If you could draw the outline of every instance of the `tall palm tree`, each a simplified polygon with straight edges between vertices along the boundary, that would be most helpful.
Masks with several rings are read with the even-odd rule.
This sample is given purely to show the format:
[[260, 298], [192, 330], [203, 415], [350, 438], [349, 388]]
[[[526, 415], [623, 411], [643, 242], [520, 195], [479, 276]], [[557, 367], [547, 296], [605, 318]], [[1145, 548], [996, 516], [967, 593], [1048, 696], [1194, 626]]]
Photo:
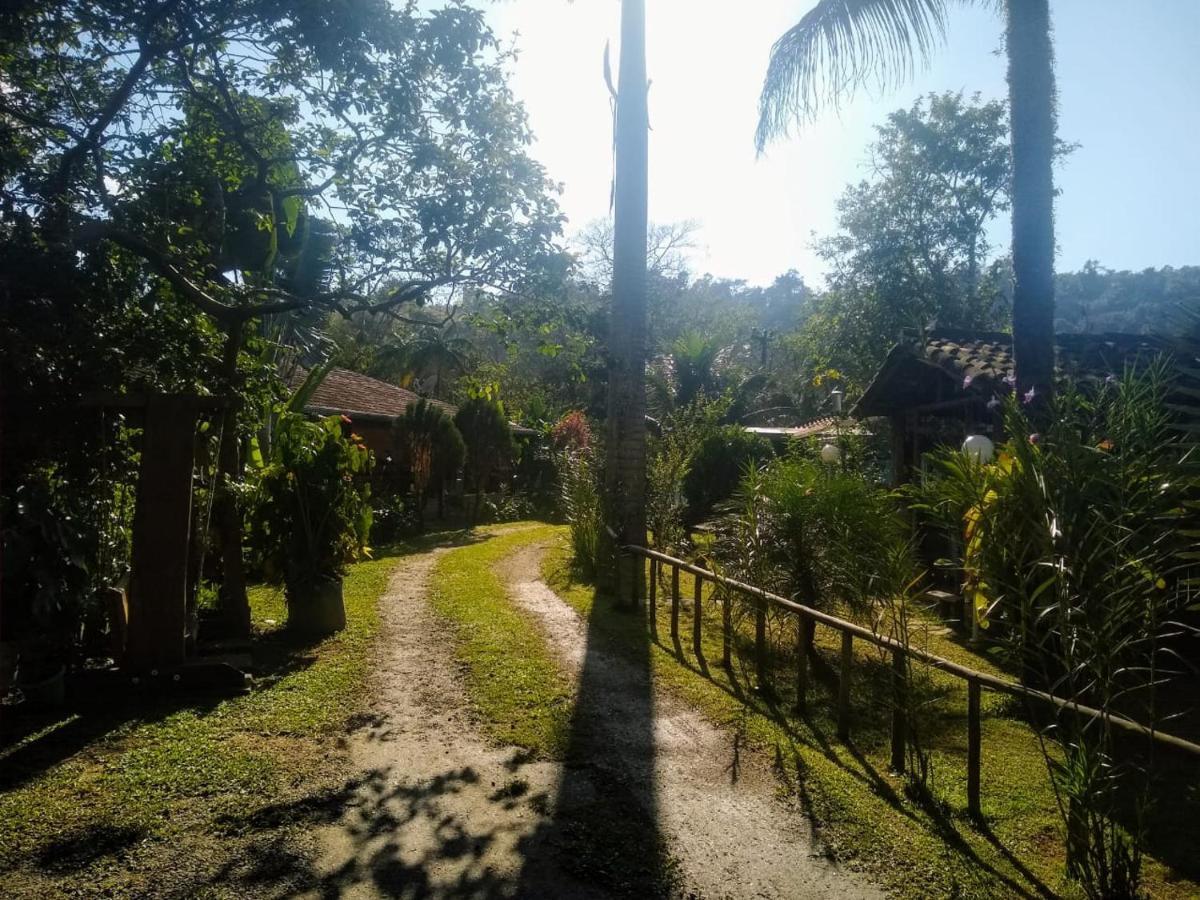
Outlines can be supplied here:
[[909, 77], [917, 61], [924, 61], [943, 38], [951, 5], [983, 2], [1005, 12], [1012, 153], [1012, 251], [1014, 275], [1013, 338], [1018, 390], [1046, 398], [1052, 390], [1054, 358], [1053, 317], [1054, 295], [1053, 162], [1056, 122], [1056, 96], [1048, 0], [821, 0], [774, 44], [760, 102], [760, 116], [756, 140], [760, 150], [771, 140], [785, 134], [794, 122], [812, 117], [824, 103], [837, 101], [863, 82], [875, 81], [883, 88]]
[[[647, 246], [648, 214], [648, 125], [645, 38], [645, 0], [622, 0], [620, 53], [615, 130], [615, 168], [612, 309], [609, 344], [606, 490], [621, 544], [644, 544], [646, 533], [646, 427], [645, 423]], [[634, 596], [642, 596], [640, 566], [635, 566]]]

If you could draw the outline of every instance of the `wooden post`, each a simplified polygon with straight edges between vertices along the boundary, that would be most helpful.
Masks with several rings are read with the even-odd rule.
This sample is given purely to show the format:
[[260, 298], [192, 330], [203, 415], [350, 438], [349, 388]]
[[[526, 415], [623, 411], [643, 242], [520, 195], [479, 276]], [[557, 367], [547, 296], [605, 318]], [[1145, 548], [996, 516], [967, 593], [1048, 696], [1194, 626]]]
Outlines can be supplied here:
[[192, 515], [192, 485], [195, 438], [198, 409], [195, 398], [153, 396], [147, 404], [133, 526], [127, 638], [123, 666], [131, 670], [147, 670], [179, 665], [184, 663], [189, 546]]
[[658, 576], [661, 564], [657, 559], [652, 559], [650, 563], [650, 580], [648, 598], [648, 611], [649, 615], [650, 629], [653, 640], [658, 641], [657, 618], [657, 608], [656, 604]]
[[853, 654], [853, 634], [848, 631], [842, 631], [837, 728], [837, 735], [840, 740], [845, 741], [849, 740], [850, 726], [849, 720], [850, 714], [850, 678]]
[[811, 639], [811, 634], [815, 623], [806, 616], [800, 615], [797, 619], [797, 658], [796, 707], [797, 712], [803, 712], [807, 707], [808, 668], [807, 649]]
[[702, 604], [703, 578], [697, 574], [694, 578], [693, 634], [693, 651], [697, 660], [703, 662], [704, 658], [702, 644]]
[[906, 655], [903, 649], [897, 648], [892, 651], [893, 706], [891, 732], [891, 768], [894, 773], [903, 773], [905, 768], [906, 730], [907, 722], [907, 694], [905, 674]]
[[771, 690], [767, 653], [766, 630], [766, 599], [760, 596], [756, 598], [755, 619], [755, 646], [756, 676], [759, 690], [766, 692]]
[[678, 644], [679, 637], [678, 632], [679, 608], [680, 595], [679, 582], [679, 569], [677, 565], [672, 565], [671, 624], [670, 629], [672, 642]]
[[731, 633], [731, 614], [732, 592], [726, 588], [721, 588], [723, 640], [722, 664], [726, 669], [730, 669], [732, 665], [731, 658], [731, 646], [732, 642]]
[[968, 812], [973, 816], [978, 817], [982, 816], [980, 801], [981, 738], [981, 717], [980, 710], [981, 688], [980, 683], [975, 679], [968, 679], [968, 775], [967, 780]]

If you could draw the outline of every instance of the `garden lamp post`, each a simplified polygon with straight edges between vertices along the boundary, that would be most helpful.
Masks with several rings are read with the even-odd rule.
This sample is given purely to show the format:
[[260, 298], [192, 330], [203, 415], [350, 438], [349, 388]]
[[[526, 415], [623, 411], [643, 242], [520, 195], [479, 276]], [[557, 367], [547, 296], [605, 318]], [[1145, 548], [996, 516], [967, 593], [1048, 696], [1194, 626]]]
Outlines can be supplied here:
[[993, 441], [984, 435], [971, 434], [966, 437], [962, 445], [962, 451], [976, 463], [990, 463], [994, 457], [994, 446]]
[[845, 392], [839, 388], [835, 388], [830, 395], [834, 411], [835, 442], [825, 444], [820, 451], [821, 461], [831, 466], [841, 463], [843, 456], [841, 431], [840, 429]]

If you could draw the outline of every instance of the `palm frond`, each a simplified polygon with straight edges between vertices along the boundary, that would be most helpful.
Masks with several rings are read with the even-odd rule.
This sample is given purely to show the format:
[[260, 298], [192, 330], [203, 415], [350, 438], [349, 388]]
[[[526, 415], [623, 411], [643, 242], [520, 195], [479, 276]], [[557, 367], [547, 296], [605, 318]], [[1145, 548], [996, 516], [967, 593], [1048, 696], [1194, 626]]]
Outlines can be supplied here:
[[812, 118], [826, 102], [836, 104], [866, 82], [873, 82], [883, 90], [910, 78], [917, 63], [925, 64], [935, 47], [944, 40], [949, 7], [956, 0], [822, 0], [773, 45], [762, 92], [756, 142], [760, 152], [771, 139], [787, 134], [793, 123]]

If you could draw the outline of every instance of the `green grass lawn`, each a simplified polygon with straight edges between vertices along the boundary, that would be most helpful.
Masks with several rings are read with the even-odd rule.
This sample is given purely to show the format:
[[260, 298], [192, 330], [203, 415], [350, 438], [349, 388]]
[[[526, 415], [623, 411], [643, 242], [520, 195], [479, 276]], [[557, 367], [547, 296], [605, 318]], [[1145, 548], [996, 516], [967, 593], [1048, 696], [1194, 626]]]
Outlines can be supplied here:
[[517, 549], [535, 541], [556, 537], [561, 529], [542, 525], [507, 531], [479, 530], [492, 536], [482, 543], [448, 552], [435, 566], [431, 597], [434, 611], [452, 624], [456, 639], [456, 657], [464, 664], [469, 695], [487, 732], [498, 742], [523, 747], [543, 757], [558, 758], [567, 746], [572, 702], [571, 686], [539, 637], [531, 617], [508, 602], [502, 582], [492, 567]]
[[[658, 642], [652, 645], [651, 662], [654, 679], [775, 759], [783, 787], [799, 799], [815, 831], [838, 858], [864, 868], [901, 897], [974, 897], [1072, 895], [1077, 889], [1063, 879], [1063, 848], [1054, 799], [1036, 736], [1007, 697], [983, 694], [982, 824], [966, 815], [966, 703], [963, 683], [933, 671], [925, 688], [936, 700], [921, 715], [922, 739], [933, 761], [929, 796], [913, 799], [902, 778], [889, 774], [888, 667], [875, 648], [856, 647], [851, 745], [837, 741], [834, 709], [839, 636], [828, 629], [817, 628], [817, 646], [823, 660], [810, 686], [808, 715], [801, 717], [792, 712], [795, 634], [792, 622], [773, 622], [776, 697], [768, 700], [751, 689], [750, 618], [745, 607], [733, 614], [738, 633], [734, 665], [729, 673], [721, 665], [720, 605], [708, 585], [703, 593], [703, 663], [692, 654], [691, 577], [682, 572], [679, 646], [670, 637], [669, 580], [658, 590]], [[543, 576], [584, 617], [633, 649], [649, 639], [645, 619], [623, 615], [592, 615], [594, 588], [572, 580], [567, 543], [563, 541], [544, 560]], [[1177, 865], [1195, 868], [1196, 805], [1179, 796], [1162, 808], [1156, 842]], [[1196, 897], [1197, 884], [1153, 859], [1146, 866], [1146, 881], [1155, 897]], [[992, 663], [934, 628], [922, 639], [929, 650], [980, 669], [997, 671]]]
[[71, 892], [133, 894], [164, 890], [169, 884], [204, 884], [250, 832], [246, 824], [263, 806], [326, 784], [336, 770], [330, 755], [334, 738], [359, 705], [369, 664], [368, 651], [379, 624], [376, 603], [397, 560], [391, 556], [355, 565], [344, 582], [348, 629], [316, 645], [296, 645], [279, 629], [287, 617], [281, 592], [265, 587], [251, 589], [251, 602], [257, 632], [255, 659], [269, 672], [249, 694], [209, 703], [194, 697], [148, 699], [100, 705], [55, 719], [0, 752], [0, 872], [8, 890], [36, 896]]

